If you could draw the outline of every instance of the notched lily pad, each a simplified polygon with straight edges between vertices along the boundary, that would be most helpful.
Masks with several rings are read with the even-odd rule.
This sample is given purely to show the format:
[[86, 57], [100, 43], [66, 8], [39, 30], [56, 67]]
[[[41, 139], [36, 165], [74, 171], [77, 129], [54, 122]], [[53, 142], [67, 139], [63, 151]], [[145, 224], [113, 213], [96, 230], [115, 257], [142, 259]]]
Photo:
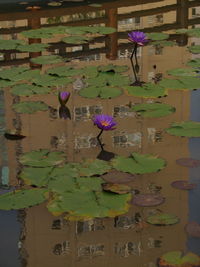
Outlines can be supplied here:
[[48, 94], [51, 90], [51, 89], [47, 87], [43, 87], [29, 84], [18, 84], [14, 86], [11, 89], [12, 94], [20, 96], [30, 96], [36, 94]]
[[37, 101], [30, 101], [28, 102], [27, 101], [23, 102], [17, 103], [13, 105], [13, 108], [16, 112], [21, 113], [31, 114], [36, 112], [39, 111], [44, 111], [48, 110], [48, 106], [43, 102]]
[[164, 197], [158, 194], [138, 194], [133, 197], [132, 204], [139, 206], [146, 207], [157, 206], [162, 204], [163, 202], [164, 204], [165, 199]]
[[178, 164], [182, 166], [183, 166], [191, 168], [198, 167], [200, 166], [200, 160], [191, 158], [179, 158], [181, 159], [177, 159], [176, 162]]
[[167, 71], [167, 72], [169, 75], [178, 76], [184, 76], [182, 77], [188, 76], [193, 77], [198, 76], [198, 74], [195, 70], [194, 72], [194, 69], [180, 68], [175, 68], [177, 69], [172, 69]]
[[86, 176], [101, 175], [107, 172], [111, 169], [111, 167], [107, 161], [99, 160], [100, 159], [96, 159], [94, 160], [87, 160], [81, 164], [77, 166], [77, 167], [79, 171], [80, 176]]
[[46, 199], [45, 195], [47, 192], [47, 190], [45, 189], [25, 189], [27, 190], [22, 190], [11, 192], [1, 195], [0, 196], [0, 209], [3, 210], [11, 210], [27, 208], [32, 206], [37, 205], [45, 201]]
[[169, 225], [173, 225], [179, 222], [179, 218], [176, 216], [172, 214], [164, 213], [160, 213], [158, 214], [153, 215], [149, 216], [148, 216], [146, 221], [151, 224], [161, 226]]
[[187, 63], [187, 67], [188, 66], [192, 67], [196, 69], [197, 67], [197, 69], [200, 68], [200, 58], [196, 58], [196, 59], [189, 60]]
[[142, 174], [147, 173], [156, 172], [160, 170], [165, 167], [166, 163], [163, 159], [155, 157], [155, 156], [148, 154], [146, 154], [132, 153], [130, 157], [127, 158], [122, 156], [118, 156], [112, 160], [112, 164], [114, 168], [120, 171], [126, 172], [134, 174]]
[[131, 192], [131, 187], [127, 185], [121, 184], [115, 184], [111, 183], [113, 184], [103, 184], [103, 189], [106, 191], [112, 192], [118, 194], [125, 194]]
[[167, 92], [165, 88], [159, 85], [150, 83], [146, 83], [141, 86], [124, 86], [128, 93], [128, 95], [141, 97], [148, 98], [156, 98], [164, 96], [168, 93], [165, 92]]
[[75, 35], [73, 36], [69, 36], [62, 39], [63, 42], [70, 44], [83, 44], [87, 43], [92, 40], [92, 38], [87, 36], [82, 35], [78, 36], [80, 35]]
[[173, 251], [166, 253], [159, 258], [158, 261], [158, 266], [161, 267], [199, 267], [200, 265], [200, 257], [197, 255], [191, 252], [186, 253], [188, 254], [183, 254], [183, 252], [181, 251]]
[[116, 171], [117, 170], [113, 170], [103, 175], [102, 177], [106, 182], [111, 183], [123, 184], [128, 183], [134, 181], [135, 181], [136, 177], [135, 175], [124, 172]]
[[166, 116], [174, 112], [175, 112], [176, 109], [173, 107], [167, 104], [159, 103], [145, 103], [141, 104], [138, 104], [134, 105], [131, 109], [136, 112], [137, 112], [137, 114], [142, 116], [143, 117], [148, 118], [161, 117]]
[[199, 122], [189, 121], [185, 121], [187, 122], [172, 123], [171, 127], [167, 129], [166, 130], [167, 133], [177, 136], [186, 137], [200, 137], [200, 124]]
[[32, 63], [33, 61], [33, 63], [42, 65], [45, 64], [54, 64], [59, 63], [64, 61], [64, 60], [61, 56], [55, 55], [49, 55], [45, 56], [41, 56], [34, 58], [33, 58], [30, 59]]
[[24, 52], [41, 52], [46, 50], [49, 46], [48, 44], [37, 43], [33, 44], [35, 43], [32, 44], [20, 45], [17, 46], [17, 50]]
[[44, 149], [40, 149], [42, 150], [37, 150], [29, 152], [26, 153], [21, 156], [19, 160], [21, 164], [28, 166], [35, 167], [49, 167], [61, 164], [62, 163], [66, 160], [65, 155], [63, 152], [56, 151], [50, 152], [51, 151]]
[[171, 186], [178, 189], [185, 190], [189, 190], [193, 189], [198, 185], [191, 183], [187, 182], [189, 181], [181, 180], [177, 180], [179, 181], [175, 181], [171, 183]]

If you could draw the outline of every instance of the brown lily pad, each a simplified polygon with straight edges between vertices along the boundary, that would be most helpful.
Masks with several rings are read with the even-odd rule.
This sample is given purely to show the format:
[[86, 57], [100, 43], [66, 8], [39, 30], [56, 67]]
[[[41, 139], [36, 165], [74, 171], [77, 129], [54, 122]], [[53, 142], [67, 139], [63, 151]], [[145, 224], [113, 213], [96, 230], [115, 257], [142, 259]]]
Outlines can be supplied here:
[[191, 158], [179, 158], [181, 159], [177, 159], [176, 162], [177, 164], [182, 166], [191, 168], [198, 167], [200, 166], [200, 160]]
[[200, 224], [199, 224], [196, 222], [189, 222], [187, 225], [186, 223], [185, 230], [188, 234], [189, 236], [196, 237], [200, 238]]
[[101, 177], [106, 181], [106, 182], [118, 184], [122, 184], [131, 182], [135, 180], [136, 176], [125, 172], [117, 171], [113, 170], [106, 174]]
[[171, 186], [178, 189], [185, 190], [190, 190], [195, 188], [196, 186], [196, 184], [190, 183], [188, 181], [182, 180], [177, 180], [179, 181], [175, 181], [171, 183]]
[[130, 186], [122, 184], [103, 184], [103, 189], [106, 191], [108, 191], [119, 194], [125, 194], [131, 192], [131, 190], [132, 190]]
[[138, 194], [133, 197], [132, 204], [139, 206], [145, 207], [152, 206], [156, 206], [162, 204], [164, 202], [165, 198], [159, 194]]

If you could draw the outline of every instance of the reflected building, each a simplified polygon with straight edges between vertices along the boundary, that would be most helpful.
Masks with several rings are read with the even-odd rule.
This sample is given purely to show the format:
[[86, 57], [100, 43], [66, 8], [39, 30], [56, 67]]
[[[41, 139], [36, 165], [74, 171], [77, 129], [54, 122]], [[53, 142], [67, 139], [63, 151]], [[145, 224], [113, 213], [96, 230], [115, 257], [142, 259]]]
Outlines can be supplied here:
[[[168, 166], [158, 173], [142, 175], [131, 185], [142, 193], [154, 193], [159, 191], [166, 198], [165, 203], [158, 207], [145, 208], [131, 207], [128, 213], [115, 218], [95, 219], [83, 222], [69, 222], [60, 217], [54, 217], [47, 210], [44, 204], [27, 209], [24, 215], [24, 227], [21, 236], [22, 241], [20, 250], [23, 266], [32, 267], [62, 267], [66, 266], [75, 267], [99, 267], [116, 265], [120, 267], [124, 265], [128, 267], [155, 267], [156, 258], [167, 251], [180, 249], [185, 250], [187, 237], [184, 232], [184, 226], [188, 219], [188, 196], [186, 192], [173, 189], [170, 184], [175, 180], [188, 179], [188, 170], [176, 164], [176, 159], [183, 157], [188, 157], [188, 139], [168, 135], [165, 130], [173, 121], [185, 121], [189, 119], [190, 101], [190, 93], [183, 91], [170, 91], [166, 98], [154, 99], [145, 99], [129, 96], [125, 94], [113, 99], [104, 100], [88, 99], [80, 97], [77, 92], [71, 88], [72, 93], [68, 105], [72, 115], [72, 120], [62, 120], [57, 117], [58, 104], [57, 99], [54, 95], [29, 97], [33, 100], [45, 101], [50, 107], [47, 112], [40, 112], [30, 115], [17, 115], [10, 108], [12, 103], [20, 100], [15, 98], [6, 91], [6, 119], [8, 128], [12, 128], [14, 122], [23, 130], [23, 134], [27, 136], [20, 144], [9, 143], [8, 148], [9, 167], [12, 172], [12, 182], [16, 184], [15, 178], [20, 168], [16, 159], [17, 151], [24, 152], [42, 148], [65, 151], [68, 162], [78, 162], [88, 158], [96, 158], [100, 151], [96, 141], [98, 130], [90, 121], [95, 114], [103, 113], [113, 115], [118, 124], [116, 130], [103, 133], [102, 137], [105, 149], [120, 155], [128, 156], [133, 151], [158, 155], [166, 160]], [[119, 65], [127, 65], [131, 67], [129, 56], [132, 48], [123, 32], [130, 31], [129, 24], [134, 24], [136, 28], [156, 27], [168, 23], [173, 23], [176, 17], [174, 13], [165, 14], [161, 12], [151, 15], [147, 10], [164, 6], [163, 1], [155, 1], [146, 3], [140, 5], [119, 7], [119, 17], [129, 12], [142, 12], [149, 15], [143, 18], [139, 16], [128, 19], [128, 23], [122, 19], [118, 25], [120, 32], [116, 59], [111, 63]], [[191, 57], [185, 46], [164, 47], [160, 50], [148, 45], [139, 50], [140, 79], [146, 82], [159, 77], [167, 77], [166, 71], [172, 68], [183, 67], [185, 62]], [[176, 108], [176, 112], [164, 118], [150, 119], [144, 119], [131, 112], [129, 107], [137, 103], [153, 102], [156, 101], [167, 103]], [[146, 216], [153, 214], [159, 210], [175, 214], [180, 218], [180, 223], [172, 226], [158, 227], [144, 223]], [[95, 60], [85, 61], [78, 58], [72, 62], [79, 67], [110, 63], [109, 54], [98, 52]], [[130, 77], [134, 76], [131, 69], [127, 73]], [[166, 1], [170, 5], [177, 1]], [[21, 97], [21, 100], [26, 100], [26, 97]], [[111, 46], [113, 40], [109, 42]]]

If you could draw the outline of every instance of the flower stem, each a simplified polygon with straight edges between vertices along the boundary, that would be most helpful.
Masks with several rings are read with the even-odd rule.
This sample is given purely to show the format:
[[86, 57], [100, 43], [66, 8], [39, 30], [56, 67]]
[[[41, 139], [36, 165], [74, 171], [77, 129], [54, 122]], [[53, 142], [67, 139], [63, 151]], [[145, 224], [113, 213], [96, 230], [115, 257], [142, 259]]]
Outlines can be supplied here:
[[104, 150], [103, 145], [101, 142], [100, 137], [103, 132], [103, 129], [101, 129], [101, 130], [97, 137], [97, 140], [101, 148], [101, 150]]
[[133, 56], [135, 56], [136, 63], [137, 65], [137, 45], [136, 43], [130, 58], [133, 71], [135, 79], [136, 84], [138, 81], [135, 67], [133, 61]]

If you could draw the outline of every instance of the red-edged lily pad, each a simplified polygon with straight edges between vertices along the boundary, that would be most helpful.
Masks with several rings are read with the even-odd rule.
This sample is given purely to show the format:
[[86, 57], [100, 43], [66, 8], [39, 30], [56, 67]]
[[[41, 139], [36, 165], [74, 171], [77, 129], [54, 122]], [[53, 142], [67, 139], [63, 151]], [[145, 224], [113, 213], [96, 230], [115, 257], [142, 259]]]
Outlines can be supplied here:
[[159, 213], [161, 214], [157, 214], [149, 216], [148, 216], [146, 221], [151, 224], [155, 225], [160, 226], [172, 225], [177, 223], [179, 222], [179, 218], [176, 216], [172, 214], [164, 213]]
[[139, 206], [145, 207], [152, 206], [156, 206], [162, 204], [164, 202], [165, 198], [159, 194], [138, 194], [133, 197], [132, 204]]
[[200, 238], [200, 224], [199, 224], [196, 222], [189, 222], [187, 225], [186, 223], [185, 230], [188, 234], [189, 235], [193, 237], [197, 237]]
[[181, 159], [177, 159], [176, 162], [178, 164], [182, 166], [191, 168], [198, 167], [200, 166], [200, 160], [191, 158], [179, 158]]
[[161, 256], [158, 260], [158, 266], [161, 267], [199, 267], [200, 265], [200, 257], [197, 255], [191, 252], [186, 253], [188, 254], [183, 254], [182, 251], [170, 251], [172, 252], [168, 252]]
[[106, 181], [106, 182], [120, 184], [128, 183], [134, 181], [136, 177], [135, 175], [124, 172], [118, 171], [113, 170], [106, 174], [101, 177]]
[[187, 182], [189, 181], [181, 180], [177, 180], [179, 181], [175, 181], [171, 183], [171, 186], [178, 189], [185, 190], [189, 190], [193, 189], [198, 185], [191, 183]]
[[103, 184], [103, 189], [106, 191], [108, 191], [119, 194], [125, 194], [131, 192], [131, 190], [132, 190], [130, 186], [122, 184]]

